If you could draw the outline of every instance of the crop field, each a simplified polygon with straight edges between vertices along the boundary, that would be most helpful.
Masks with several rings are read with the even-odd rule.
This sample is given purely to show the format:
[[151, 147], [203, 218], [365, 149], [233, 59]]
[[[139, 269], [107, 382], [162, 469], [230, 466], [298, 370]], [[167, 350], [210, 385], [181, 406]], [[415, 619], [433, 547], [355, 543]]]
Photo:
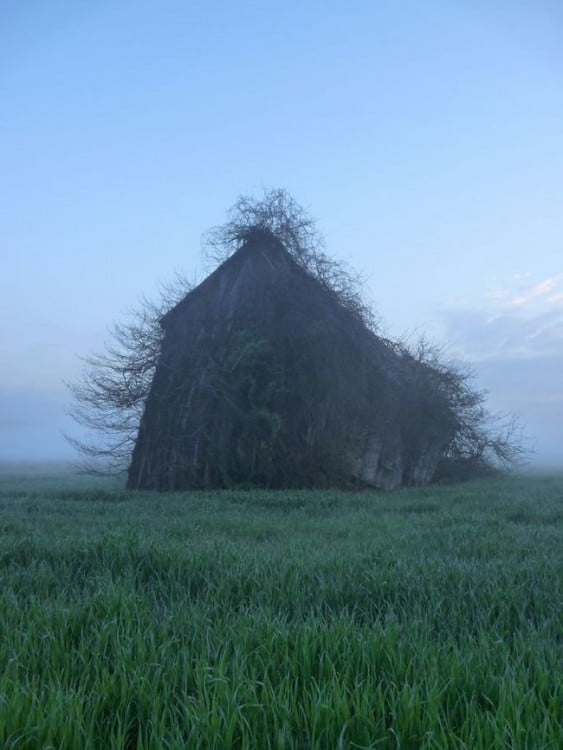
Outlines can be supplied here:
[[162, 494], [127, 492], [80, 478], [2, 473], [0, 477], [0, 747], [4, 750], [212, 748], [272, 748], [515, 749], [544, 750], [561, 748], [563, 695], [562, 678], [563, 476], [525, 476], [386, 493], [327, 491], [235, 491]]

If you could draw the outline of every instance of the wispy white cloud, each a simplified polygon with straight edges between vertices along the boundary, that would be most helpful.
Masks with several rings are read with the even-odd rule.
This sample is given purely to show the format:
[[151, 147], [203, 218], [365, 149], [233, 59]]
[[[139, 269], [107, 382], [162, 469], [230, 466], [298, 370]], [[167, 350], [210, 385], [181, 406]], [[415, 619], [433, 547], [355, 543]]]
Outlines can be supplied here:
[[441, 311], [440, 318], [443, 338], [450, 353], [474, 365], [480, 384], [489, 391], [491, 404], [502, 411], [520, 414], [525, 429], [537, 451], [537, 460], [563, 464], [563, 320], [563, 275], [547, 277], [524, 286], [517, 285], [522, 279], [512, 279], [505, 285], [498, 286], [483, 296], [482, 300], [474, 304], [452, 305]]
[[544, 301], [549, 301], [561, 296], [557, 294], [549, 296], [557, 287], [560, 277], [555, 276], [524, 287], [519, 294], [511, 299], [509, 304], [514, 307], [521, 307], [528, 306], [531, 302]]
[[488, 310], [449, 309], [442, 313], [444, 336], [449, 348], [455, 353], [476, 361], [491, 359], [532, 358], [554, 355], [563, 355], [563, 311], [554, 310], [528, 316], [505, 314], [491, 314]]
[[476, 361], [490, 359], [522, 357], [531, 358], [563, 354], [563, 276], [553, 276], [519, 289], [515, 292], [506, 287], [497, 287], [486, 294], [480, 304], [451, 306], [443, 310], [440, 316], [449, 347], [455, 352]]

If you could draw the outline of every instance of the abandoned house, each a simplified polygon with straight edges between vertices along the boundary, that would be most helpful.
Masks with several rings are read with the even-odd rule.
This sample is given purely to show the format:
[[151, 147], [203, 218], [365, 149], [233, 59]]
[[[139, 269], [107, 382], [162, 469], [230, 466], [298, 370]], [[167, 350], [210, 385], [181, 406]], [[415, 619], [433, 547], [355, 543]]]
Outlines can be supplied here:
[[164, 490], [231, 486], [308, 487], [367, 485], [387, 489], [403, 484], [421, 484], [431, 481], [456, 425], [448, 403], [436, 381], [437, 373], [374, 333], [359, 316], [342, 304], [336, 293], [304, 269], [271, 231], [253, 228], [236, 251], [160, 320], [163, 328], [161, 351], [141, 422], [128, 473], [128, 488]]

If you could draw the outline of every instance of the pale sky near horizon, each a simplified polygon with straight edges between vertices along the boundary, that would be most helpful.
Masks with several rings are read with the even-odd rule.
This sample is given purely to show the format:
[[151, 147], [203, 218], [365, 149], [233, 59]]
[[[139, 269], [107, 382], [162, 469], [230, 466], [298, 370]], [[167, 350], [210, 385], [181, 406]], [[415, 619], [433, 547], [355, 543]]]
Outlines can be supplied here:
[[60, 433], [69, 428], [65, 382], [80, 377], [79, 356], [103, 349], [111, 321], [123, 319], [143, 294], [150, 296], [177, 270], [201, 281], [200, 237], [219, 222], [240, 193], [260, 194], [263, 187], [283, 187], [318, 220], [329, 253], [348, 262], [366, 277], [366, 289], [391, 336], [427, 334], [455, 356], [473, 364], [494, 408], [520, 414], [538, 463], [563, 464], [563, 4], [558, 0], [431, 0], [323, 2], [135, 2], [5, 1], [0, 6], [0, 233], [2, 272], [0, 279], [0, 461], [62, 459], [74, 456]]

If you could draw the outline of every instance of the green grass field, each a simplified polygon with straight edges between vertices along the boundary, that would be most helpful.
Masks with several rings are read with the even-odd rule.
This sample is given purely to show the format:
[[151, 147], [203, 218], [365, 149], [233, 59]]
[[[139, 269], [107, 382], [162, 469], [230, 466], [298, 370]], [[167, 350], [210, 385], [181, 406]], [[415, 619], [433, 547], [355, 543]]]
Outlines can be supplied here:
[[26, 478], [5, 471], [0, 476], [0, 745], [1, 749], [212, 748], [376, 748], [559, 749], [562, 737], [562, 621], [563, 477], [527, 477], [382, 493], [237, 491], [209, 493], [135, 494], [80, 479], [29, 472]]

